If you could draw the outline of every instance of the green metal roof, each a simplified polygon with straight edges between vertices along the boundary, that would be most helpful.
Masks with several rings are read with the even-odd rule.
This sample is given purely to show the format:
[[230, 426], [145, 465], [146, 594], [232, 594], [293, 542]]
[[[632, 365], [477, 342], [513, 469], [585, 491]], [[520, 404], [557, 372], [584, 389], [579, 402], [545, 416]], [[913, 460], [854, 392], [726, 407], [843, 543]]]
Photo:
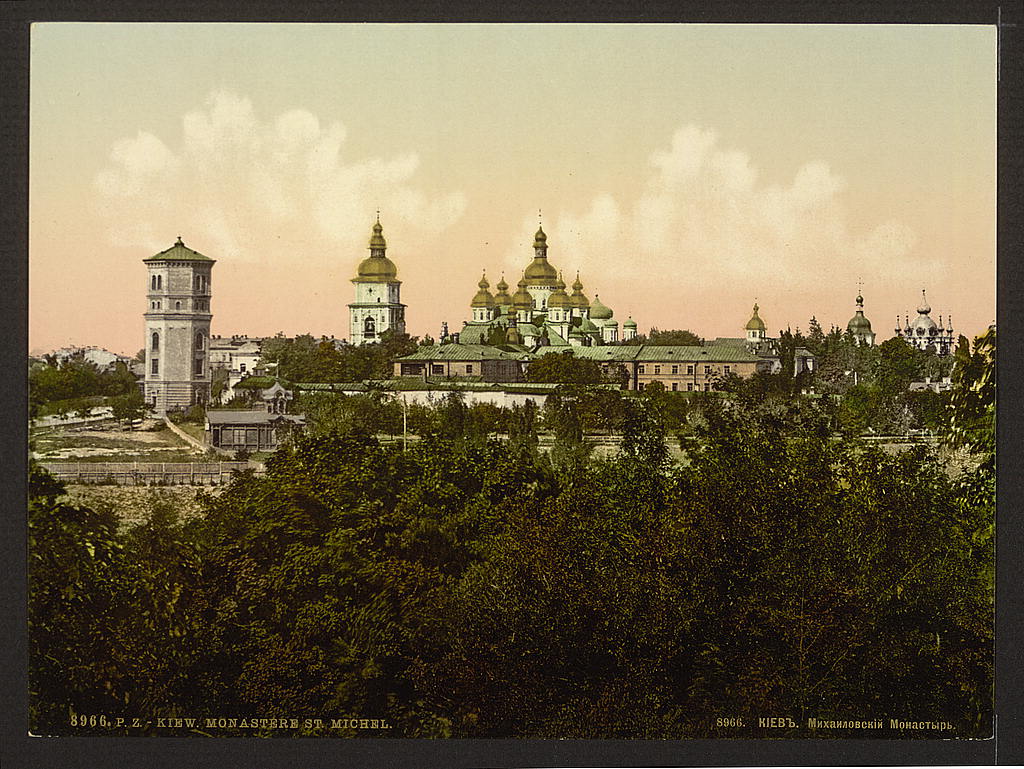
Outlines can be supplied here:
[[691, 362], [719, 362], [723, 363], [746, 362], [757, 362], [761, 358], [749, 352], [743, 347], [727, 345], [693, 346], [665, 346], [643, 345], [639, 350], [635, 360], [639, 362], [653, 361], [660, 362], [686, 361]]
[[214, 260], [196, 251], [185, 246], [180, 237], [179, 237], [175, 244], [165, 250], [143, 260], [144, 262], [165, 261], [196, 261], [214, 263]]
[[435, 361], [439, 360], [454, 361], [506, 360], [518, 361], [530, 356], [525, 352], [507, 352], [496, 347], [480, 344], [461, 344], [425, 345], [412, 354], [396, 359], [400, 361]]

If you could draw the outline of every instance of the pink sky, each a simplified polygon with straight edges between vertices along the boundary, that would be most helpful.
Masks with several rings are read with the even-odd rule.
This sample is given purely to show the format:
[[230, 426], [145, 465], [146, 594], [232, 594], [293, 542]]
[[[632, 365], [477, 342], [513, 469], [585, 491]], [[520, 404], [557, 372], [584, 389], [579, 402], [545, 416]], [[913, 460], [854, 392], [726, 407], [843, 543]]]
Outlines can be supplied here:
[[30, 349], [93, 344], [132, 354], [142, 346], [146, 257], [171, 245], [179, 234], [189, 246], [219, 261], [214, 270], [213, 333], [345, 335], [353, 277], [377, 209], [400, 277], [410, 333], [437, 335], [442, 320], [460, 328], [482, 270], [513, 285], [528, 261], [540, 208], [553, 263], [571, 277], [579, 269], [588, 297], [598, 293], [620, 321], [632, 314], [641, 328], [688, 328], [705, 337], [740, 334], [755, 299], [772, 334], [816, 316], [825, 328], [851, 318], [858, 280], [863, 280], [866, 312], [881, 340], [891, 335], [897, 313], [913, 312], [924, 287], [935, 315], [951, 316], [959, 333], [976, 334], [995, 318], [995, 32], [991, 27], [568, 25], [336, 25], [62, 24], [33, 26], [30, 181]]

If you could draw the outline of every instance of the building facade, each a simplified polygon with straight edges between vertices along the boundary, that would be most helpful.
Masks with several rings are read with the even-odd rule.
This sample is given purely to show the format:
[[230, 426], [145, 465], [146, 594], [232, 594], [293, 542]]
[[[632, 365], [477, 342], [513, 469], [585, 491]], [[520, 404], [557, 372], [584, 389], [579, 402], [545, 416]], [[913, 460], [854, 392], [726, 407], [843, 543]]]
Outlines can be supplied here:
[[905, 321], [901, 329], [898, 316], [896, 334], [910, 344], [921, 350], [931, 349], [940, 356], [950, 355], [955, 346], [955, 341], [953, 325], [950, 317], [944, 325], [941, 314], [938, 323], [930, 317], [931, 308], [922, 289], [922, 299], [917, 309], [918, 316], [911, 321], [908, 313], [905, 317]]
[[144, 315], [146, 332], [145, 337], [146, 362], [143, 389], [144, 398], [157, 416], [208, 402], [210, 395], [210, 376], [208, 358], [211, 318], [211, 273], [215, 260], [185, 246], [180, 236], [172, 247], [143, 260], [147, 267], [147, 309]]
[[383, 332], [390, 330], [400, 333], [406, 333], [405, 306], [400, 299], [401, 282], [398, 278], [397, 267], [386, 255], [387, 246], [378, 216], [373, 228], [369, 245], [370, 255], [359, 264], [356, 277], [351, 280], [355, 287], [355, 301], [349, 305], [349, 338], [352, 344], [376, 343]]

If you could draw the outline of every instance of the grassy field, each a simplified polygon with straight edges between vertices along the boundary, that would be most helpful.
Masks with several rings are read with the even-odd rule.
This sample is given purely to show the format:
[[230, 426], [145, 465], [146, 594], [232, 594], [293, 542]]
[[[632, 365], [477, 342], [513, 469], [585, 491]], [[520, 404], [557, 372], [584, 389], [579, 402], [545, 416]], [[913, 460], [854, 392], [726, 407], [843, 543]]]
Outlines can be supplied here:
[[43, 461], [66, 462], [189, 462], [202, 460], [203, 456], [159, 422], [149, 424], [157, 429], [123, 430], [111, 423], [37, 428], [30, 431], [30, 445], [35, 458]]

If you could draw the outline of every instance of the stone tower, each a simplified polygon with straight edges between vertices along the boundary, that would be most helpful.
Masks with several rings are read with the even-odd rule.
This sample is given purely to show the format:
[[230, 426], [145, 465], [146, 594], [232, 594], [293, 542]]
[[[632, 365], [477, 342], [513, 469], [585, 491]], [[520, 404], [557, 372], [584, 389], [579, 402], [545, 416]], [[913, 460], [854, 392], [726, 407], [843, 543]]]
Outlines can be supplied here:
[[400, 303], [400, 285], [395, 264], [386, 256], [387, 245], [383, 236], [378, 214], [369, 244], [370, 255], [359, 264], [356, 277], [352, 279], [356, 291], [355, 301], [348, 305], [350, 313], [349, 339], [352, 344], [376, 343], [383, 332], [390, 329], [398, 333], [405, 333], [405, 305]]
[[209, 399], [211, 382], [208, 360], [211, 314], [211, 271], [215, 260], [186, 247], [180, 237], [171, 248], [143, 260], [148, 270], [147, 310], [144, 315], [146, 327], [145, 341], [146, 369], [144, 384], [144, 398], [158, 416], [196, 404], [205, 404]]

